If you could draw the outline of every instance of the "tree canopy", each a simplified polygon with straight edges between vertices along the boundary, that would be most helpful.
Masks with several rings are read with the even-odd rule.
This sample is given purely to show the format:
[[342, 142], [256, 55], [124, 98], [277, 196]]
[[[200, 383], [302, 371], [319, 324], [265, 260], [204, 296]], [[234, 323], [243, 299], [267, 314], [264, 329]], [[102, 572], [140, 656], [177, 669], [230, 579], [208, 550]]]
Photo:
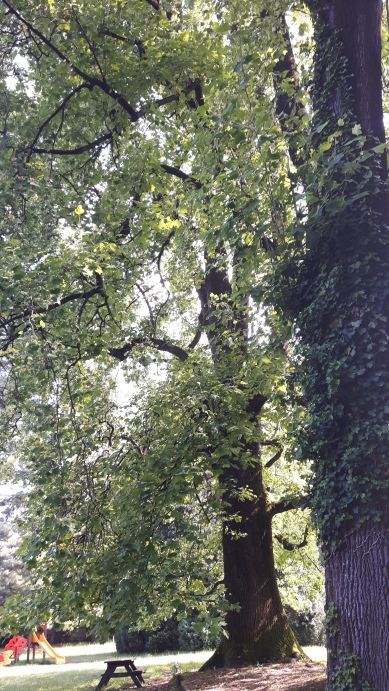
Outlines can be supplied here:
[[[272, 531], [287, 552], [309, 541], [304, 513], [288, 529], [286, 512], [308, 506], [304, 484], [310, 468], [295, 461], [314, 462], [312, 501], [327, 557], [351, 534], [383, 518], [382, 500], [387, 484], [383, 471], [387, 397], [385, 365], [379, 358], [386, 342], [386, 199], [379, 36], [382, 6], [371, 0], [370, 15], [360, 0], [351, 19], [343, 1], [295, 3], [189, 1], [169, 4], [151, 0], [76, 3], [65, 0], [1, 0], [2, 126], [1, 316], [3, 439], [13, 434], [29, 491], [26, 525], [34, 518], [34, 530], [24, 548], [27, 561], [44, 587], [25, 611], [50, 614], [60, 622], [79, 613], [106, 633], [122, 623], [123, 607], [142, 626], [186, 608], [208, 613], [211, 628], [225, 620], [228, 635], [212, 660], [215, 665], [279, 658], [298, 649], [281, 607], [273, 558]], [[367, 452], [377, 459], [373, 472], [364, 465]], [[365, 353], [370, 352], [375, 376], [370, 377]], [[344, 669], [353, 665], [354, 643]], [[382, 386], [378, 407], [373, 391]]]

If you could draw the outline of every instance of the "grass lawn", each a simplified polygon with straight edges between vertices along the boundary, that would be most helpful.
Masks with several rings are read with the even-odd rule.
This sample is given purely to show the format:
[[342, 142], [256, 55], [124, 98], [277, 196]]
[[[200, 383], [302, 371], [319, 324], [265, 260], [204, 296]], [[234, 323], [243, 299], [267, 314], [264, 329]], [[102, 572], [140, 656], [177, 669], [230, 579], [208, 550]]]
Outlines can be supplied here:
[[326, 664], [327, 660], [327, 652], [325, 647], [317, 646], [304, 646], [303, 649], [304, 651], [312, 661]]
[[[103, 661], [111, 657], [129, 657], [117, 654], [113, 642], [102, 645], [95, 644], [65, 645], [56, 647], [56, 651], [65, 656], [67, 665], [55, 665], [50, 661], [37, 658], [34, 664], [28, 665], [22, 659], [17, 665], [6, 668], [0, 668], [0, 685], [1, 691], [14, 691], [21, 688], [25, 691], [94, 691], [105, 668]], [[210, 650], [193, 653], [173, 653], [161, 655], [134, 655], [138, 667], [143, 669], [148, 668], [144, 679], [159, 678], [167, 671], [173, 672], [173, 663], [178, 662], [181, 672], [196, 670], [210, 655]], [[326, 656], [325, 648], [315, 647], [303, 648], [311, 659], [318, 662], [325, 662]], [[130, 679], [111, 680], [107, 689], [115, 690], [128, 688]]]
[[[50, 660], [38, 657], [33, 664], [27, 665], [24, 656], [17, 665], [5, 668], [0, 668], [0, 685], [1, 691], [14, 691], [21, 688], [25, 691], [94, 691], [105, 669], [104, 660], [114, 657], [117, 658], [130, 656], [117, 654], [114, 643], [101, 644], [55, 646], [55, 650], [66, 658], [66, 665], [56, 665]], [[159, 655], [134, 655], [138, 668], [147, 669], [145, 680], [163, 676], [167, 670], [173, 674], [173, 663], [178, 662], [181, 672], [196, 670], [210, 656], [211, 652], [203, 651], [195, 653], [174, 653]], [[131, 679], [110, 680], [108, 689], [127, 689], [131, 683]]]

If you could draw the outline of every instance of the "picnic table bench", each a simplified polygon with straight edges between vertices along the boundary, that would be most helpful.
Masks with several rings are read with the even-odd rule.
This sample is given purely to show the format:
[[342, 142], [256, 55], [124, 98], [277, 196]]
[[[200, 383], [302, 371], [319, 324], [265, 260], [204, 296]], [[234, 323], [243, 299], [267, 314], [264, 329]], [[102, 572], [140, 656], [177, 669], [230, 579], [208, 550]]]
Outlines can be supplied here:
[[[126, 677], [131, 677], [136, 687], [142, 687], [142, 683], [144, 683], [143, 674], [144, 670], [140, 670], [136, 669], [133, 659], [125, 659], [112, 659], [104, 661], [107, 666], [107, 668], [103, 674], [99, 683], [95, 691], [98, 691], [108, 684], [111, 678]], [[126, 671], [116, 672], [117, 667], [124, 667]]]

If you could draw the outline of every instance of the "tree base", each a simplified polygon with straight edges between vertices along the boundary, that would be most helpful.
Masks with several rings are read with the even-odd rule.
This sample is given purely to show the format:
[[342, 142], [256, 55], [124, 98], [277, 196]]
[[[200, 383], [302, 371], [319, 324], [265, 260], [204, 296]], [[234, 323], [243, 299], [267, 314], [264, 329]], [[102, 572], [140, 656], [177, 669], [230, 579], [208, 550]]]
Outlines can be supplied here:
[[294, 635], [288, 624], [286, 627], [276, 626], [266, 632], [258, 639], [249, 643], [241, 643], [233, 642], [229, 639], [224, 638], [212, 656], [203, 665], [200, 669], [203, 670], [226, 667], [237, 667], [256, 664], [262, 664], [268, 662], [273, 662], [290, 660], [290, 658], [306, 658], [306, 656]]

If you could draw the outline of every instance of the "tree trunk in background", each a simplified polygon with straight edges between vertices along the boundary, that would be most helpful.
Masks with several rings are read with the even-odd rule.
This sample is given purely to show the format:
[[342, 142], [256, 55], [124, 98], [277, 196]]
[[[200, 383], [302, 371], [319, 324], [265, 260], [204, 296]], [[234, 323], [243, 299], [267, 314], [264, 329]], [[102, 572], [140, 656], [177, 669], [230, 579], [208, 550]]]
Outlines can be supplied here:
[[[231, 518], [226, 517], [223, 539], [224, 577], [227, 600], [233, 605], [239, 605], [238, 609], [229, 611], [226, 618], [228, 637], [224, 639], [213, 656], [203, 667], [206, 668], [260, 663], [303, 654], [290, 627], [279, 594], [275, 569], [272, 543], [271, 510], [271, 503], [268, 499], [266, 490], [263, 485], [261, 467], [259, 462], [258, 465], [243, 469], [229, 471], [224, 478], [224, 484], [231, 487], [231, 481], [236, 482], [236, 487], [247, 488], [255, 494], [255, 499], [242, 501], [237, 498], [235, 494], [227, 492], [224, 499], [229, 503], [228, 513]], [[237, 515], [242, 520], [234, 520]]]
[[[362, 691], [371, 687], [375, 691], [389, 691], [389, 513], [381, 493], [376, 489], [376, 499], [370, 499], [370, 512], [374, 511], [377, 505], [382, 507], [381, 522], [358, 521], [359, 514], [370, 515], [362, 494], [356, 495], [353, 507], [355, 521], [339, 531], [338, 545], [330, 550], [326, 563], [326, 592], [328, 615], [329, 658], [328, 662], [329, 690]], [[385, 141], [382, 100], [381, 49], [382, 0], [312, 0], [309, 4], [313, 11], [318, 40], [318, 57], [320, 61], [320, 32], [328, 32], [328, 28], [337, 32], [349, 76], [348, 89], [338, 85], [331, 90], [331, 75], [322, 73], [324, 84], [316, 84], [319, 90], [327, 89], [327, 109], [337, 118], [343, 117], [349, 105], [367, 140], [366, 147]], [[336, 236], [336, 251], [346, 275], [350, 275], [352, 261], [364, 261], [369, 268], [368, 253], [376, 251], [382, 265], [377, 264], [381, 277], [387, 274], [388, 212], [387, 165], [385, 152], [382, 158], [380, 175], [382, 182], [382, 192], [369, 200], [372, 209], [380, 214], [380, 220], [365, 228], [370, 237], [368, 242], [360, 229], [349, 228]], [[338, 432], [345, 438], [356, 418], [367, 420], [369, 413], [366, 397], [366, 387], [377, 391], [377, 384], [369, 371], [370, 381], [364, 373], [354, 387], [344, 388], [344, 398], [338, 403], [344, 410]], [[388, 308], [374, 295], [374, 271], [372, 267], [363, 277], [360, 293], [361, 299], [354, 307], [361, 315], [369, 303], [371, 318], [388, 319]], [[371, 339], [376, 371], [381, 372], [378, 384], [380, 392], [388, 388], [387, 354], [371, 326]], [[365, 457], [365, 468], [369, 466], [377, 479], [386, 477], [383, 427], [381, 445], [377, 444], [378, 454]], [[337, 492], [342, 496], [341, 476], [346, 483], [346, 475], [339, 474]], [[324, 504], [327, 498], [317, 497], [317, 505]], [[349, 458], [350, 469], [356, 461]], [[323, 479], [326, 473], [324, 458], [323, 467]], [[365, 441], [361, 432], [360, 445]], [[339, 456], [339, 465], [344, 462]]]
[[[226, 592], [228, 600], [233, 604], [239, 604], [239, 611], [230, 611], [227, 615], [228, 640], [224, 641], [221, 650], [226, 665], [239, 663], [243, 661], [251, 663], [278, 659], [296, 654], [299, 650], [282, 605], [278, 589], [274, 561], [272, 540], [271, 509], [262, 480], [260, 467], [239, 471], [236, 479], [240, 486], [251, 488], [256, 496], [255, 500], [240, 502], [232, 497], [228, 498], [231, 508], [231, 515], [239, 514], [242, 520], [240, 524], [231, 519], [226, 525], [223, 538], [223, 548]], [[244, 537], [237, 539], [235, 533], [243, 533]]]
[[[225, 506], [223, 541], [224, 582], [227, 602], [238, 607], [228, 612], [226, 618], [226, 627], [228, 638], [224, 638], [215, 653], [202, 668], [231, 667], [246, 664], [261, 663], [303, 653], [288, 622], [279, 593], [274, 561], [271, 526], [273, 506], [263, 482], [260, 445], [241, 442], [242, 459], [237, 455], [230, 459], [220, 479]], [[206, 272], [199, 294], [202, 306], [202, 318], [205, 326], [213, 326], [207, 332], [215, 368], [222, 380], [228, 383], [228, 378], [239, 366], [239, 358], [228, 365], [229, 357], [234, 358], [229, 339], [225, 335], [226, 328], [233, 339], [243, 364], [247, 351], [247, 317], [245, 308], [236, 308], [230, 296], [232, 291], [227, 272], [206, 256]], [[249, 424], [257, 425], [266, 398], [258, 394], [247, 400], [244, 414]], [[231, 319], [227, 325], [224, 321], [216, 297], [230, 303]], [[251, 494], [250, 498], [243, 499], [238, 495], [245, 491]], [[223, 353], [222, 370], [219, 364]], [[252, 459], [248, 465], [248, 456]]]

